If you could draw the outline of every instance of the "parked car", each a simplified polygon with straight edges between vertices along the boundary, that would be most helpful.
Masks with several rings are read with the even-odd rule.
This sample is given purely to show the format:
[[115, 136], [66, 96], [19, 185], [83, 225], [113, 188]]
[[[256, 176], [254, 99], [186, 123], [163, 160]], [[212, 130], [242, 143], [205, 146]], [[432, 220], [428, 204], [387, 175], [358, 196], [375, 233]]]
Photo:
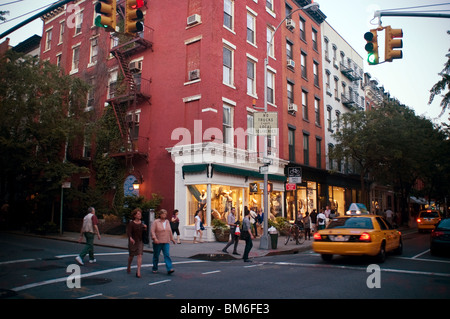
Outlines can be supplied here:
[[450, 254], [450, 218], [446, 218], [448, 219], [443, 219], [438, 223], [433, 231], [432, 230], [431, 236], [430, 247], [430, 251], [432, 255], [436, 255], [442, 253]]

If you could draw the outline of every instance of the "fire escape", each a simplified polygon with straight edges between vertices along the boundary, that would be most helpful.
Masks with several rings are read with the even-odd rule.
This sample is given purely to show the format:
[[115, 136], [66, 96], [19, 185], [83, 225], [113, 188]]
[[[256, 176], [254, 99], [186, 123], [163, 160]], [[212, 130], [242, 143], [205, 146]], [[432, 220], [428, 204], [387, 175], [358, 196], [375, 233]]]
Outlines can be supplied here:
[[136, 54], [148, 49], [152, 50], [152, 42], [146, 40], [140, 37], [136, 37], [124, 43], [114, 47], [110, 51], [117, 61], [123, 79], [113, 87], [110, 85], [110, 95], [106, 102], [112, 106], [117, 122], [121, 137], [121, 146], [109, 156], [114, 157], [124, 157], [126, 162], [126, 167], [132, 166], [132, 160], [135, 156], [147, 160], [148, 141], [140, 138], [136, 133], [136, 128], [140, 121], [136, 117], [137, 106], [145, 102], [150, 104], [150, 100], [149, 89], [151, 80], [144, 79], [138, 74], [133, 71], [140, 70], [133, 65], [133, 70], [130, 67], [130, 58]]

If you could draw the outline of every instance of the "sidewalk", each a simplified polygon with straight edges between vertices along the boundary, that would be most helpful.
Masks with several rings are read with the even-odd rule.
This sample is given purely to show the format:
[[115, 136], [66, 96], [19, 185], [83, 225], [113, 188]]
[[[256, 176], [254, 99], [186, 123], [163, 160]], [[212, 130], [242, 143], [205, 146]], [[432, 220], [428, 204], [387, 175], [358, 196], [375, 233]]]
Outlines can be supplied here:
[[[245, 245], [245, 241], [240, 239], [237, 250], [240, 256], [231, 254], [233, 248], [231, 245], [228, 249], [229, 254], [223, 253], [222, 250], [226, 244], [225, 242], [206, 242], [194, 244], [193, 241], [183, 241], [182, 239], [181, 244], [171, 244], [170, 251], [170, 255], [174, 257], [191, 258], [205, 260], [232, 260], [242, 258]], [[285, 236], [278, 236], [277, 249], [260, 249], [260, 238], [253, 239], [253, 247], [248, 257], [252, 258], [285, 254], [294, 254], [311, 249], [313, 240], [306, 240], [302, 245], [297, 245], [292, 241], [284, 245]], [[101, 234], [101, 241], [96, 236], [93, 245], [123, 249], [128, 249], [128, 241], [126, 235], [113, 235]], [[18, 235], [33, 236], [38, 237], [71, 242], [77, 242], [79, 238], [79, 233], [71, 232], [65, 232], [61, 235], [57, 234], [41, 235], [19, 232], [10, 232]], [[152, 253], [153, 250], [151, 245], [144, 245], [144, 253]], [[270, 244], [270, 236], [269, 238], [269, 246]], [[84, 244], [84, 237], [82, 242]]]

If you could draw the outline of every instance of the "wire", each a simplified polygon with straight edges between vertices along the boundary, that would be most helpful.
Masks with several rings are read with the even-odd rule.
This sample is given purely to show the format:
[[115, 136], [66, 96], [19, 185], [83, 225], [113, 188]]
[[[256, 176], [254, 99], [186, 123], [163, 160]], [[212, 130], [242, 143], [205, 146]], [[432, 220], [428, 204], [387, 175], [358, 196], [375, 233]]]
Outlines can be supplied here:
[[[34, 12], [50, 6], [51, 5], [53, 4], [49, 4], [47, 5], [46, 5], [42, 7], [36, 9], [29, 12], [16, 17], [11, 19], [9, 19], [1, 23], [0, 24], [1, 25], [5, 24], [6, 23], [10, 22], [22, 17], [30, 14]], [[21, 1], [23, 0], [19, 0]]]
[[1, 6], [3, 6], [12, 4], [23, 1], [25, 0], [17, 0], [12, 2], [1, 4], [0, 5]]

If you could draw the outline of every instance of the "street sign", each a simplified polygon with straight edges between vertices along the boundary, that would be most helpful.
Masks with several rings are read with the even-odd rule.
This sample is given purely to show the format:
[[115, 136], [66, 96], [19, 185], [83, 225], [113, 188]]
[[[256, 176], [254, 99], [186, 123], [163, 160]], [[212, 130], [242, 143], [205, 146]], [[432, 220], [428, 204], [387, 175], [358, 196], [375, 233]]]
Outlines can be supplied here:
[[287, 183], [286, 186], [286, 191], [289, 191], [296, 190], [296, 184], [294, 183]]
[[302, 171], [301, 167], [289, 167], [288, 169], [288, 173], [289, 183], [295, 184], [300, 183], [302, 183]]
[[278, 136], [278, 112], [258, 112], [253, 114], [254, 118], [254, 131], [256, 135], [261, 136]]
[[268, 174], [269, 170], [269, 166], [267, 165], [263, 165], [265, 166], [260, 166], [259, 169], [259, 173], [262, 174]]

